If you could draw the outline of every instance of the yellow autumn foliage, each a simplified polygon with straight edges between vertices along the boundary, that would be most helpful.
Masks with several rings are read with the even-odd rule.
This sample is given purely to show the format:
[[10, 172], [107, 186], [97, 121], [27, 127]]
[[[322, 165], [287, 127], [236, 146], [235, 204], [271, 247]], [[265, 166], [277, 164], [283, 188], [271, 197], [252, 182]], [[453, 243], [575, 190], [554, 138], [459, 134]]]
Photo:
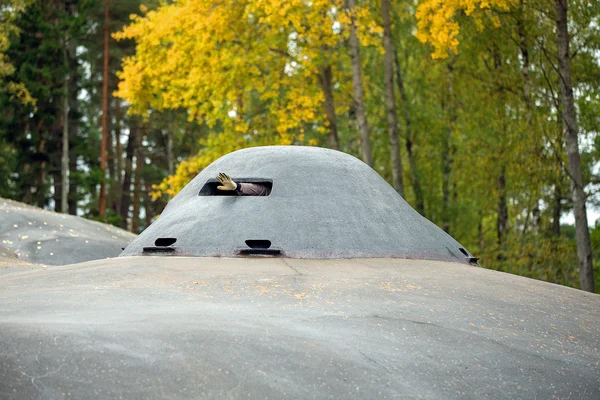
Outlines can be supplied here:
[[499, 27], [499, 19], [491, 12], [495, 9], [506, 11], [518, 4], [516, 0], [421, 0], [416, 12], [418, 30], [416, 36], [422, 43], [429, 43], [434, 47], [433, 58], [446, 58], [450, 52], [458, 53], [458, 38], [460, 27], [455, 18], [462, 13], [473, 18], [478, 26], [482, 27], [487, 24], [491, 24], [495, 27]]
[[11, 100], [16, 99], [21, 103], [35, 106], [36, 102], [23, 83], [10, 81], [7, 79], [15, 72], [15, 68], [5, 53], [8, 49], [10, 45], [10, 37], [18, 36], [19, 31], [14, 21], [17, 16], [25, 11], [30, 0], [7, 0], [1, 4], [0, 14], [0, 91], [6, 92], [11, 96]]
[[[327, 128], [323, 109], [324, 97], [317, 76], [323, 66], [335, 64], [349, 57], [342, 48], [349, 20], [341, 0], [291, 0], [284, 2], [273, 0], [244, 0], [225, 3], [213, 0], [182, 0], [170, 4], [164, 3], [155, 10], [142, 7], [142, 16], [132, 16], [132, 23], [113, 36], [118, 39], [134, 39], [136, 44], [136, 54], [124, 59], [116, 95], [130, 103], [129, 112], [144, 115], [150, 110], [186, 109], [189, 119], [207, 125], [211, 133], [201, 141], [203, 148], [198, 155], [182, 163], [175, 174], [156, 186], [155, 196], [173, 196], [200, 170], [223, 154], [244, 147], [261, 144], [317, 144]], [[381, 46], [381, 29], [365, 7], [356, 9], [363, 44]], [[351, 80], [337, 77], [337, 81]]]

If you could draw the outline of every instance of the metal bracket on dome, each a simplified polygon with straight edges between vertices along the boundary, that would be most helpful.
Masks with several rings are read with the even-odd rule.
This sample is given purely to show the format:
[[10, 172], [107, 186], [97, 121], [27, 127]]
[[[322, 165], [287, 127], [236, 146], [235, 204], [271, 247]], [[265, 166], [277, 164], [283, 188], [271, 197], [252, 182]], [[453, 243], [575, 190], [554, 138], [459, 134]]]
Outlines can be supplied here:
[[175, 252], [177, 248], [173, 247], [166, 247], [154, 246], [150, 246], [148, 247], [143, 247], [143, 253], [166, 253]]
[[238, 255], [258, 255], [277, 256], [281, 256], [283, 253], [281, 249], [273, 248], [269, 248], [271, 249], [238, 249], [237, 252]]

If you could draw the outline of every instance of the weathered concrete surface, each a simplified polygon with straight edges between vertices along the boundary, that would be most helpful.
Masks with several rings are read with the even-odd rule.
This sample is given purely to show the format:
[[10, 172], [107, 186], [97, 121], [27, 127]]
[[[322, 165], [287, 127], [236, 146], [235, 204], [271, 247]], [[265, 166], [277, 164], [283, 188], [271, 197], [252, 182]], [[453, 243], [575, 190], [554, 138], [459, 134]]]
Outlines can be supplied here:
[[110, 225], [104, 224], [74, 216], [52, 212], [14, 201], [0, 198], [0, 245], [11, 253], [11, 258], [15, 255], [25, 262], [52, 265], [61, 265], [117, 256], [128, 243], [134, 239], [136, 235]]
[[265, 258], [230, 259], [226, 258], [124, 257], [72, 265], [0, 275], [0, 396], [4, 399], [151, 399], [228, 398], [279, 399], [364, 399], [368, 398], [479, 399], [596, 399], [600, 398], [600, 296], [539, 281], [455, 263], [392, 259], [312, 260]]
[[[459, 250], [462, 246], [439, 228], [412, 209], [379, 174], [359, 160], [345, 153], [323, 148], [292, 146], [272, 146], [245, 149], [231, 153], [219, 159], [206, 168], [181, 191], [168, 205], [160, 217], [126, 248], [122, 255], [143, 255], [143, 247], [152, 247], [158, 238], [177, 238], [174, 254], [201, 256], [236, 256], [239, 249], [246, 248], [245, 240], [269, 240], [273, 248], [280, 249], [288, 258], [325, 258], [392, 257], [411, 259], [425, 259], [469, 263], [468, 257]], [[214, 196], [198, 196], [205, 184], [216, 181], [214, 176], [224, 171], [237, 181], [273, 180], [272, 193], [266, 197]]]

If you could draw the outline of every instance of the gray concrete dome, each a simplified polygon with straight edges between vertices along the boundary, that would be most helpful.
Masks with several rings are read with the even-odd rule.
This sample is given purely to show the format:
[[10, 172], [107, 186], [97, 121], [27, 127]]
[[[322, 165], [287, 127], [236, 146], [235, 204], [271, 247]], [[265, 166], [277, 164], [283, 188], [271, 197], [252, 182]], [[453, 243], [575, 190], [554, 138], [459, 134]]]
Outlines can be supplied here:
[[[411, 259], [423, 259], [467, 263], [476, 261], [457, 241], [419, 214], [375, 171], [357, 158], [341, 152], [317, 147], [273, 146], [248, 148], [225, 155], [208, 166], [185, 187], [167, 206], [159, 218], [133, 241], [120, 255], [148, 255], [213, 256], [238, 257], [257, 253], [292, 258], [350, 258], [387, 257]], [[219, 172], [225, 172], [237, 182], [264, 182], [272, 187], [270, 195], [262, 197], [225, 195], [216, 190], [217, 182], [215, 178]]]

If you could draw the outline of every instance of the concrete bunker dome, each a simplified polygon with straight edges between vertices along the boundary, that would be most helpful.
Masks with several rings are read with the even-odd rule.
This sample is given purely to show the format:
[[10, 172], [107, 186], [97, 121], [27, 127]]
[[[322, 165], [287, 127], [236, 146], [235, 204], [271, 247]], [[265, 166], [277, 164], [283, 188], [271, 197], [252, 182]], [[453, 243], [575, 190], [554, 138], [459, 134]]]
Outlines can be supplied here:
[[[319, 259], [380, 257], [433, 260], [472, 263], [477, 261], [463, 246], [442, 230], [419, 214], [375, 171], [357, 158], [341, 152], [324, 148], [293, 146], [270, 146], [244, 149], [223, 156], [204, 169], [169, 203], [159, 218], [126, 247], [121, 256], [142, 255], [217, 256], [236, 257], [257, 254], [297, 258], [314, 258]], [[236, 196], [216, 190], [218, 183], [215, 177], [220, 172], [226, 172], [237, 182], [262, 182], [271, 188], [270, 194], [264, 197]]]

